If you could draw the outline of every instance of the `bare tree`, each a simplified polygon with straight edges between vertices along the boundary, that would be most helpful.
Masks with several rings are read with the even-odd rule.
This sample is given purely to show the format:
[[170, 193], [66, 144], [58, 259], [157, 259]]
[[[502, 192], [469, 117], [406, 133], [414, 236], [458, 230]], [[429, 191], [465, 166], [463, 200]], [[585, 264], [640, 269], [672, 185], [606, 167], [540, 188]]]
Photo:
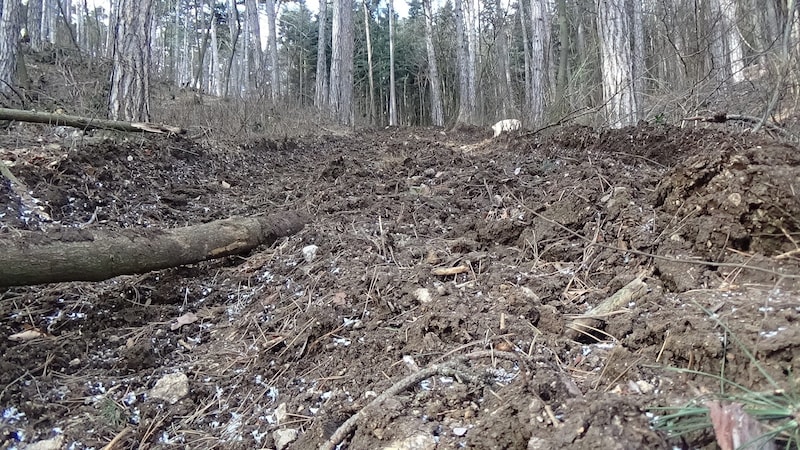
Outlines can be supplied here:
[[238, 49], [239, 38], [241, 34], [241, 18], [236, 4], [236, 0], [229, 0], [228, 7], [229, 16], [228, 21], [230, 41], [230, 53], [225, 72], [225, 78], [223, 94], [226, 98], [229, 94], [229, 90], [232, 79], [234, 77], [233, 73], [234, 63], [241, 53]]
[[388, 0], [388, 17], [389, 39], [389, 68], [390, 72], [389, 95], [389, 126], [398, 126], [397, 101], [396, 97], [395, 74], [395, 66], [394, 43], [395, 38], [394, 31], [394, 21], [393, 0]]
[[315, 94], [314, 103], [316, 107], [321, 109], [328, 105], [328, 89], [327, 78], [326, 49], [329, 41], [326, 37], [327, 7], [327, 0], [319, 0], [318, 27], [317, 58], [315, 88]]
[[3, 0], [0, 12], [0, 94], [6, 95], [12, 91], [16, 80], [17, 68], [17, 62], [19, 47], [19, 37], [21, 24], [20, 20], [21, 18], [20, 14], [21, 4], [20, 0]]
[[115, 0], [112, 5], [112, 15], [114, 19], [112, 61], [112, 68], [108, 107], [109, 118], [116, 120], [149, 121], [149, 87], [152, 9], [152, 0]]
[[516, 108], [513, 101], [513, 91], [509, 58], [508, 33], [506, 22], [507, 12], [503, 7], [500, 0], [495, 0], [495, 14], [494, 19], [495, 41], [494, 59], [495, 61], [495, 90], [496, 90], [502, 117], [506, 117]]
[[528, 23], [526, 19], [527, 15], [524, 1], [518, 1], [518, 13], [520, 20], [520, 26], [522, 38], [523, 68], [524, 73], [523, 86], [523, 113], [525, 117], [530, 117], [533, 103], [532, 90], [531, 45], [528, 36]]
[[245, 70], [248, 75], [248, 78], [252, 77], [255, 82], [256, 88], [261, 88], [263, 80], [260, 75], [264, 67], [264, 58], [261, 39], [260, 26], [258, 7], [256, 0], [245, 0], [245, 7], [246, 23], [245, 34], [249, 50], [246, 58], [247, 66]]
[[368, 0], [362, 1], [364, 17], [367, 60], [367, 66], [369, 86], [369, 104], [368, 108], [369, 114], [369, 123], [374, 124], [376, 119], [375, 100], [375, 92], [372, 43], [370, 27], [370, 21], [371, 15], [368, 6]]
[[270, 79], [270, 94], [272, 102], [277, 102], [280, 96], [279, 73], [279, 68], [277, 42], [276, 19], [275, 0], [265, 0], [268, 30], [267, 43], [268, 47]]
[[639, 108], [635, 89], [634, 70], [634, 57], [631, 44], [632, 26], [632, 18], [625, 0], [599, 0], [598, 5], [597, 25], [599, 34], [602, 66], [603, 94], [607, 119], [610, 126], [617, 128], [636, 123], [638, 119]]
[[456, 52], [458, 68], [459, 91], [459, 106], [456, 124], [477, 124], [476, 115], [475, 76], [476, 68], [474, 64], [475, 59], [471, 52], [472, 47], [470, 39], [471, 32], [468, 28], [471, 26], [467, 16], [467, 8], [469, 7], [464, 4], [464, 0], [455, 0], [454, 6], [454, 10], [456, 33]]
[[444, 126], [444, 120], [443, 107], [441, 95], [441, 86], [435, 50], [433, 42], [433, 15], [432, 11], [431, 0], [423, 0], [423, 5], [425, 17], [425, 27], [426, 31], [425, 35], [427, 56], [428, 60], [428, 76], [430, 83], [431, 119], [434, 126]]
[[715, 76], [718, 81], [727, 84], [731, 82], [738, 82], [743, 80], [743, 55], [741, 37], [736, 22], [736, 6], [733, 0], [713, 0], [709, 2], [710, 12], [708, 19], [711, 37], [710, 48], [710, 55]]
[[333, 0], [333, 18], [332, 34], [333, 50], [330, 73], [330, 97], [329, 101], [332, 115], [341, 125], [352, 125], [353, 107], [353, 62], [354, 42], [352, 12], [352, 0]]
[[41, 31], [42, 38], [46, 40], [51, 44], [55, 44], [57, 41], [57, 23], [59, 6], [58, 5], [58, 0], [43, 0], [42, 14]]
[[42, 24], [43, 6], [44, 0], [28, 0], [28, 9], [26, 29], [30, 40], [31, 49], [34, 51], [40, 51], [42, 47]]
[[529, 125], [539, 125], [544, 121], [548, 95], [548, 75], [547, 56], [549, 52], [550, 40], [551, 16], [548, 5], [548, 0], [531, 0], [531, 91], [531, 99]]

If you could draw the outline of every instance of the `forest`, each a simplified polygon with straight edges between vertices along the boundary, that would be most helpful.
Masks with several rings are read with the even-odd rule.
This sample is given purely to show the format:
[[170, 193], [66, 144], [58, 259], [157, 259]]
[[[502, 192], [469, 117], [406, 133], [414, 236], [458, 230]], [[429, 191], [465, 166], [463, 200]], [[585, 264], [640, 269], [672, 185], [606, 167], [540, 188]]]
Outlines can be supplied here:
[[0, 450], [13, 449], [503, 449], [798, 449], [800, 445], [800, 148], [798, 59], [800, 55], [800, 16], [795, 0], [321, 0], [317, 2], [262, 0], [0, 0]]
[[[465, 0], [437, 2], [413, 0], [402, 5], [404, 16], [398, 16], [392, 1], [332, 2], [229, 0], [224, 2], [183, 0], [112, 1], [106, 8], [78, 0], [30, 0], [25, 6], [18, 1], [4, 2], [1, 77], [25, 87], [34, 83], [14, 56], [54, 46], [76, 50], [100, 64], [111, 64], [108, 83], [98, 91], [73, 90], [72, 97], [56, 100], [80, 105], [79, 115], [107, 114], [111, 118], [166, 120], [170, 114], [150, 105], [151, 90], [177, 92], [236, 100], [265, 111], [323, 112], [340, 124], [368, 126], [487, 125], [505, 118], [520, 118], [529, 129], [576, 121], [587, 125], [619, 127], [643, 121], [673, 123], [687, 117], [726, 111], [726, 94], [746, 86], [752, 105], [735, 112], [762, 120], [784, 121], [784, 108], [797, 100], [795, 73], [799, 34], [795, 1], [725, 0], [690, 1], [568, 0], [516, 2]], [[9, 94], [12, 84], [1, 87], [8, 104], [24, 103], [24, 96]], [[105, 90], [110, 90], [108, 98], [95, 98]]]

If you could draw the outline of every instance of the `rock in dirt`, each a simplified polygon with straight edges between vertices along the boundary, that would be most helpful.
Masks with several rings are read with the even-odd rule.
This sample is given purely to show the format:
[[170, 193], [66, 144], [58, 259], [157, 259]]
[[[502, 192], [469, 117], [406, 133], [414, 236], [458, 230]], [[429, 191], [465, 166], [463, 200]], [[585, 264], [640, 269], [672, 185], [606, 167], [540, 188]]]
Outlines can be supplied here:
[[303, 248], [302, 251], [305, 261], [310, 263], [311, 262], [315, 259], [319, 247], [315, 245], [308, 245]]
[[52, 438], [35, 442], [23, 447], [27, 450], [57, 450], [61, 448], [64, 440], [64, 435], [59, 435]]
[[283, 429], [281, 430], [277, 430], [273, 433], [273, 437], [275, 444], [277, 450], [282, 450], [286, 448], [289, 444], [297, 439], [298, 434], [298, 430], [294, 429]]
[[182, 372], [176, 373], [168, 374], [159, 379], [149, 393], [149, 397], [166, 401], [173, 405], [189, 394], [189, 384], [188, 377]]
[[406, 438], [394, 441], [382, 449], [385, 450], [434, 450], [436, 447], [436, 441], [433, 436], [421, 432]]

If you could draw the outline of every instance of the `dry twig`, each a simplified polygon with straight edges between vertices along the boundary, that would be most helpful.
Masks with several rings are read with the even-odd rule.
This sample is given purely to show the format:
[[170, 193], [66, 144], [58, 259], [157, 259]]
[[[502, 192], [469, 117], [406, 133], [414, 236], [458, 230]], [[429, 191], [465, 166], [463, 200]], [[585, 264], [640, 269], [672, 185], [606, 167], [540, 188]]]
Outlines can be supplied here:
[[374, 399], [357, 413], [344, 422], [325, 443], [320, 446], [320, 450], [333, 450], [349, 435], [355, 430], [358, 421], [364, 417], [390, 397], [397, 394], [426, 379], [436, 375], [449, 376], [458, 376], [472, 382], [479, 382], [475, 378], [465, 373], [461, 367], [466, 361], [488, 357], [500, 359], [517, 360], [524, 358], [522, 355], [510, 352], [476, 351], [439, 364], [435, 364], [403, 378]]

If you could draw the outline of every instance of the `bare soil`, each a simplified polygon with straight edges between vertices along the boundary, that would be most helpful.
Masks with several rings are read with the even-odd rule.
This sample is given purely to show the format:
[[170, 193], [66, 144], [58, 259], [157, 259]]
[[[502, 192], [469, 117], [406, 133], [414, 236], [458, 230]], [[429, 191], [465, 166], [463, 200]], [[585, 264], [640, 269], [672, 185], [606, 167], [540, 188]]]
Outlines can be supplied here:
[[[396, 129], [359, 131], [348, 134], [230, 144], [135, 136], [62, 142], [43, 127], [19, 125], [0, 139], [0, 156], [54, 221], [44, 221], [23, 206], [5, 178], [0, 183], [0, 239], [13, 239], [18, 230], [168, 228], [229, 217], [302, 210], [314, 218], [300, 233], [245, 255], [96, 283], [76, 282], [0, 290], [0, 449], [16, 448], [47, 439], [57, 448], [268, 448], [315, 449], [328, 444], [342, 448], [611, 449], [714, 448], [710, 431], [676, 439], [653, 427], [653, 408], [678, 405], [720, 389], [714, 378], [673, 370], [690, 369], [724, 376], [751, 389], [773, 389], [757, 366], [789, 389], [800, 366], [800, 151], [762, 137], [710, 129], [651, 126], [601, 131], [573, 126], [546, 134], [519, 133], [490, 140], [489, 130]], [[572, 322], [639, 276], [648, 285], [645, 294], [593, 322], [593, 328], [576, 334]], [[185, 374], [189, 391], [161, 400], [152, 388], [168, 374]], [[40, 333], [36, 339], [8, 339], [26, 329]]]

